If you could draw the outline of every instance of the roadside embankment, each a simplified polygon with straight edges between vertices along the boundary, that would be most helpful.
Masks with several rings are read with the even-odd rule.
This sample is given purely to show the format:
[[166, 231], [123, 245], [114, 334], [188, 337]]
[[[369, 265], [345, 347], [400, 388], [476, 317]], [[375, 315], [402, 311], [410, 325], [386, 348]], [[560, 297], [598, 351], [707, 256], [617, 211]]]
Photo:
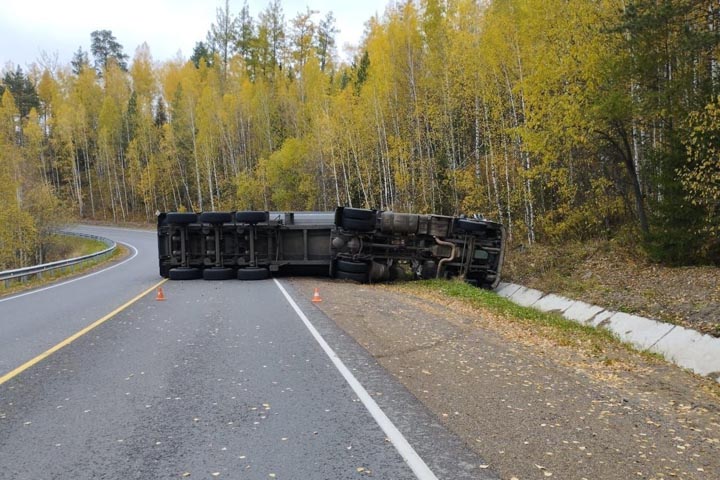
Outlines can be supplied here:
[[707, 376], [720, 382], [720, 339], [677, 325], [666, 323], [636, 315], [608, 310], [602, 307], [585, 303], [554, 294], [547, 294], [541, 291], [510, 283], [500, 283], [496, 293], [519, 305], [537, 309], [544, 312], [556, 312], [565, 318], [588, 326], [607, 329], [615, 334], [619, 339], [632, 345], [639, 350], [659, 354], [669, 361], [698, 374]]

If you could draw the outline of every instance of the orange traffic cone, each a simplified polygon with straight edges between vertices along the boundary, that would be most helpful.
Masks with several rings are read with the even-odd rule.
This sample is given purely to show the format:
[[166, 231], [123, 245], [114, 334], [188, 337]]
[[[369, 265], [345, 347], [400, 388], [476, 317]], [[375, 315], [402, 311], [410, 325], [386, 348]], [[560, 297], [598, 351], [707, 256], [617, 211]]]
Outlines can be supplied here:
[[322, 300], [320, 296], [318, 288], [315, 288], [314, 293], [314, 294], [311, 301], [314, 303], [318, 303], [323, 301]]
[[156, 302], [157, 301], [164, 301], [166, 300], [162, 287], [158, 287], [157, 290]]

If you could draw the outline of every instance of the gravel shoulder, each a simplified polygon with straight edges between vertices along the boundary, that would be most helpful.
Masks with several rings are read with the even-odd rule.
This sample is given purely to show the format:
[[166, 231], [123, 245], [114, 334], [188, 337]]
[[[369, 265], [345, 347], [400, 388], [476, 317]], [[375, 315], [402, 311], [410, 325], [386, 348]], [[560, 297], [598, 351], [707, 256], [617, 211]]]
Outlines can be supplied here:
[[449, 298], [442, 298], [412, 286], [361, 285], [320, 279], [292, 278], [293, 286], [309, 298], [318, 287], [324, 302], [315, 305], [366, 349], [385, 368], [473, 449], [504, 479], [593, 479], [665, 478], [712, 479], [720, 469], [720, 388], [714, 383], [651, 356], [635, 353], [621, 346], [610, 344], [599, 352], [597, 345], [568, 345], [556, 334], [551, 334]]

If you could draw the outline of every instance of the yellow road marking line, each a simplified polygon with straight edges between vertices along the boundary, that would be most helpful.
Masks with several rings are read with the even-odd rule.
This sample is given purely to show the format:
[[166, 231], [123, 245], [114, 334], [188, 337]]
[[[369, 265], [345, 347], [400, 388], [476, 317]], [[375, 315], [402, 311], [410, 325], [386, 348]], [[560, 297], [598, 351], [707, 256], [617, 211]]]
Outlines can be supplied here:
[[13, 378], [51, 355], [62, 348], [68, 345], [79, 338], [124, 310], [143, 297], [165, 283], [168, 279], [164, 279], [154, 285], [90, 325], [82, 329], [76, 333], [39, 355], [1, 377], [0, 378], [0, 385]]

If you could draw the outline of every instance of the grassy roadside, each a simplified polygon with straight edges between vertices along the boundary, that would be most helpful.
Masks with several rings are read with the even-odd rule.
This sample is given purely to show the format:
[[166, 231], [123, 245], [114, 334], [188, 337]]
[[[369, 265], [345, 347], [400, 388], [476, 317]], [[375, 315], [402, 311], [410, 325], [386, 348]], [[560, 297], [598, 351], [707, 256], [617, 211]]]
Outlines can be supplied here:
[[609, 330], [583, 325], [564, 318], [560, 314], [543, 312], [527, 307], [520, 306], [492, 292], [477, 288], [459, 280], [428, 280], [398, 284], [395, 288], [423, 297], [430, 298], [443, 303], [454, 302], [459, 304], [460, 309], [470, 309], [475, 312], [489, 313], [498, 320], [514, 325], [524, 332], [530, 332], [533, 337], [542, 337], [558, 347], [570, 347], [580, 350], [593, 357], [598, 357], [607, 365], [613, 364], [615, 360], [613, 352], [622, 351], [639, 355], [649, 361], [665, 360], [661, 355], [638, 350], [631, 345], [620, 340]]
[[[118, 244], [116, 249], [107, 257], [100, 259], [93, 259], [81, 264], [44, 273], [42, 278], [31, 278], [24, 282], [12, 282], [6, 286], [5, 282], [0, 282], [0, 297], [6, 296], [20, 292], [44, 286], [57, 281], [72, 278], [95, 270], [102, 266], [112, 263], [126, 256], [128, 252], [127, 248], [122, 245]], [[53, 244], [49, 249], [50, 257], [49, 262], [65, 258], [73, 258], [98, 252], [108, 248], [102, 241], [87, 238], [61, 235], [56, 235]]]
[[598, 305], [608, 309], [647, 317], [697, 330], [720, 338], [720, 267], [709, 265], [675, 267], [653, 263], [638, 246], [629, 241], [609, 240], [595, 240], [581, 242], [571, 242], [561, 245], [534, 245], [529, 248], [512, 248], [508, 250], [503, 270], [503, 280]]
[[[556, 313], [548, 313], [517, 305], [493, 292], [477, 288], [456, 279], [415, 281], [388, 285], [388, 288], [442, 305], [475, 319], [482, 319], [482, 325], [504, 336], [511, 341], [545, 350], [551, 350], [554, 358], [564, 358], [566, 364], [605, 381], [628, 372], [643, 376], [651, 371], [664, 371], [671, 384], [680, 378], [673, 369], [678, 368], [660, 354], [639, 350], [631, 344], [622, 341], [609, 330], [583, 325], [567, 319]], [[716, 399], [720, 399], [720, 384], [710, 378], [698, 375], [683, 368], [688, 377], [681, 378], [691, 378], [701, 390], [711, 395]]]
[[47, 249], [45, 263], [65, 259], [78, 257], [98, 252], [103, 250], [107, 247], [105, 243], [99, 240], [76, 236], [58, 234], [51, 236], [50, 244]]

